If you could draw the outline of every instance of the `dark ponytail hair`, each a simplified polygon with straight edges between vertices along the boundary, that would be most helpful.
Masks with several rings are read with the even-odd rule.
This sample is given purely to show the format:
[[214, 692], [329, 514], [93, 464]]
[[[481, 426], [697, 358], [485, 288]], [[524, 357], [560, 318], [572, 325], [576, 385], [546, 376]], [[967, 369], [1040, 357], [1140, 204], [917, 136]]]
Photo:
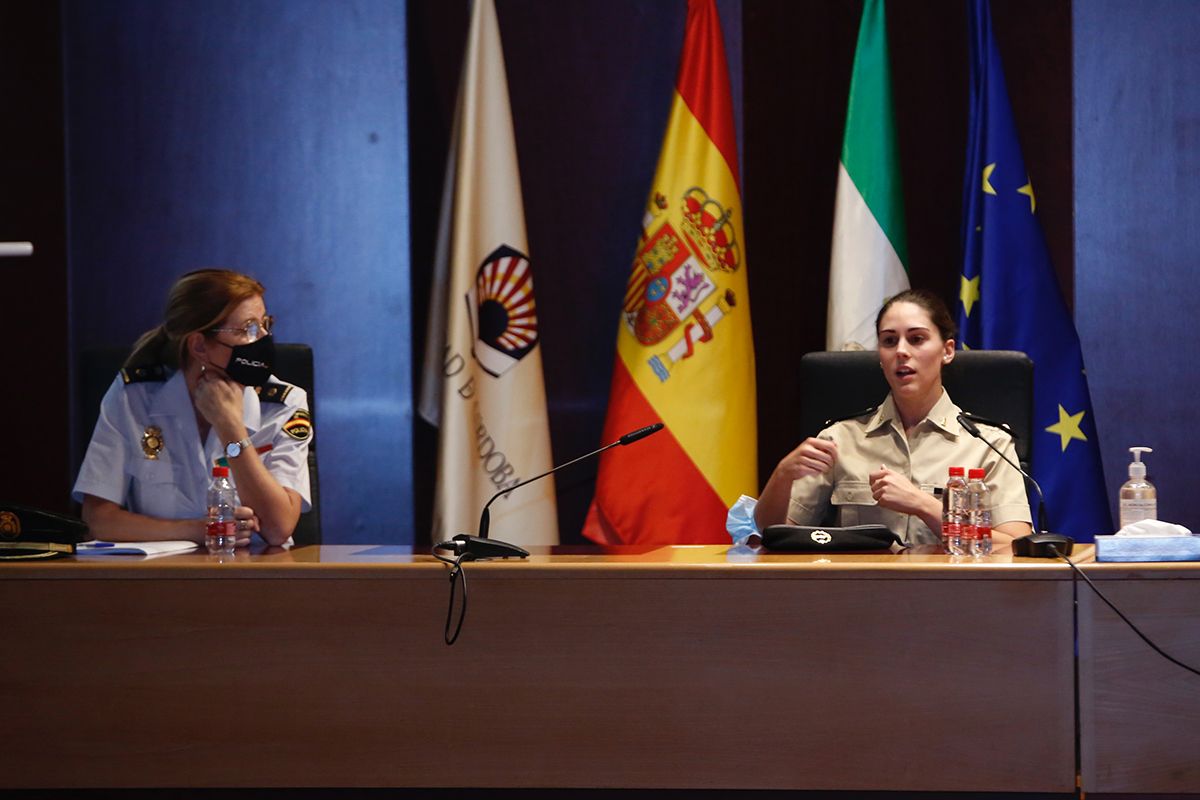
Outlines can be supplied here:
[[888, 309], [897, 302], [906, 302], [914, 304], [925, 310], [944, 341], [957, 340], [958, 330], [956, 324], [943, 300], [937, 294], [925, 289], [910, 289], [901, 292], [886, 300], [876, 318], [875, 327], [878, 334], [882, 318]]
[[265, 294], [265, 289], [258, 281], [248, 276], [226, 269], [203, 269], [187, 273], [177, 280], [169, 291], [163, 323], [143, 334], [134, 345], [124, 364], [125, 368], [160, 364], [179, 369], [187, 363], [186, 343], [187, 335], [214, 327], [246, 299]]

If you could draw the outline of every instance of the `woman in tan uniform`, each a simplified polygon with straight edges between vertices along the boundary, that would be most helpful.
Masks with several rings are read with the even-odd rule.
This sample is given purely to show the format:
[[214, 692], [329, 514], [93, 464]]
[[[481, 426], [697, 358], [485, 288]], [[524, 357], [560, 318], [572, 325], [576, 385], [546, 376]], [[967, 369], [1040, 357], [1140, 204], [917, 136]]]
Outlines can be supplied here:
[[[760, 531], [772, 523], [818, 524], [831, 504], [838, 509], [838, 525], [883, 524], [911, 545], [940, 543], [941, 500], [933, 491], [945, 484], [949, 466], [983, 467], [990, 494], [994, 541], [999, 545], [1031, 532], [1031, 517], [1022, 477], [987, 446], [964, 431], [957, 420], [960, 409], [952, 403], [942, 384], [941, 368], [954, 359], [956, 327], [943, 301], [926, 290], [907, 290], [886, 301], [876, 320], [879, 361], [891, 390], [879, 408], [859, 417], [837, 422], [801, 444], [777, 464], [755, 507], [755, 520]], [[1010, 435], [991, 428], [984, 435], [1015, 462], [1017, 457]]]

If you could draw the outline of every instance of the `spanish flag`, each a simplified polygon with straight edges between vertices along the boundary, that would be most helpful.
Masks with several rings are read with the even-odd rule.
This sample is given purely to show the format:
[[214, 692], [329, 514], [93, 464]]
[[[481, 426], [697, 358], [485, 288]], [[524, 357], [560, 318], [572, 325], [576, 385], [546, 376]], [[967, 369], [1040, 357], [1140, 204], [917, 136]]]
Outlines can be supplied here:
[[595, 495], [583, 531], [593, 541], [610, 544], [728, 542], [724, 527], [726, 510], [740, 495], [757, 493], [755, 369], [747, 279], [736, 140], [729, 79], [720, 24], [714, 0], [689, 0], [684, 45], [668, 124], [646, 208], [618, 327], [617, 352], [603, 439], [606, 443], [638, 427], [661, 421], [667, 429], [636, 444], [607, 451], [601, 459]]

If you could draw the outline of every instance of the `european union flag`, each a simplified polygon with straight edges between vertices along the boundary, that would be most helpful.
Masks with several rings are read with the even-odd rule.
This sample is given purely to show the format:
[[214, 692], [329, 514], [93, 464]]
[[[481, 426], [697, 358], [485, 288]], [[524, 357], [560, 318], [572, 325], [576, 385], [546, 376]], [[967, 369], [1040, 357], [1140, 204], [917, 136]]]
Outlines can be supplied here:
[[1034, 361], [1034, 389], [1032, 471], [1045, 493], [1049, 529], [1085, 542], [1114, 530], [1107, 500], [1096, 429], [1078, 336], [1055, 276], [1036, 211], [1036, 196], [1022, 156], [1000, 58], [992, 32], [988, 0], [973, 0], [970, 7], [971, 73], [969, 140], [965, 178], [963, 235], [964, 255], [959, 314], [962, 345], [972, 349], [1003, 349], [1025, 351]]

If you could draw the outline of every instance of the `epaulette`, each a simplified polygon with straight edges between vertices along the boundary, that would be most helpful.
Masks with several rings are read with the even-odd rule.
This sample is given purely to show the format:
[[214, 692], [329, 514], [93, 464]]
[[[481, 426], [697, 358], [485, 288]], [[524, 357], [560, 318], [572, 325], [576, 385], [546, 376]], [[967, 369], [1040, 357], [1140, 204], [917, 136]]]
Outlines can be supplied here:
[[1019, 438], [1015, 432], [1008, 423], [992, 420], [966, 411], [962, 411], [963, 416], [978, 424], [982, 424], [1002, 430], [1015, 440]]
[[294, 387], [292, 384], [270, 382], [258, 389], [259, 398], [261, 402], [283, 403], [288, 395]]
[[828, 427], [837, 422], [853, 419], [870, 415], [875, 413], [880, 406], [876, 405], [841, 417], [826, 420], [823, 427]]
[[126, 368], [122, 368], [119, 373], [123, 380], [124, 384], [158, 381], [164, 381], [167, 377], [167, 370], [165, 366], [161, 364], [153, 364]]

